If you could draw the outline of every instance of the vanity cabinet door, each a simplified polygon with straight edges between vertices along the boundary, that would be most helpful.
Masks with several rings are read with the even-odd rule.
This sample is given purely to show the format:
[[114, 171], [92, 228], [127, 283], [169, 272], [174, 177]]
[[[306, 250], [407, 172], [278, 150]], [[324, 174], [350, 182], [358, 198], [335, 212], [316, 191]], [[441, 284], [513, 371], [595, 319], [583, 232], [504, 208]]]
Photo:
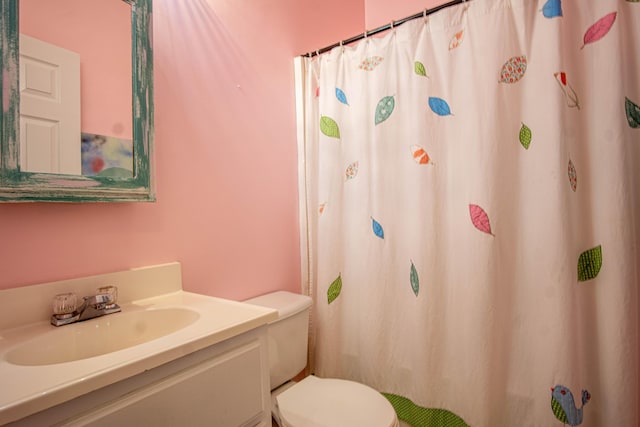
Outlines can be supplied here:
[[262, 349], [260, 341], [256, 340], [188, 368], [92, 410], [90, 414], [75, 419], [63, 425], [72, 426], [110, 427], [115, 426], [219, 426], [221, 427], [266, 425], [265, 418], [270, 419], [270, 407], [265, 407], [264, 390], [264, 377], [262, 369]]

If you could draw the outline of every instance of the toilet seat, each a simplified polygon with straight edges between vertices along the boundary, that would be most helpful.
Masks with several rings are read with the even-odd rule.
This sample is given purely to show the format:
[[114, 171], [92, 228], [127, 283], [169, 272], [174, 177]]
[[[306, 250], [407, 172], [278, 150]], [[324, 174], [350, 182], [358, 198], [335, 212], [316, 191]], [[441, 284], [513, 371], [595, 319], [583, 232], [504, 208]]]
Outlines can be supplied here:
[[277, 405], [281, 422], [287, 427], [397, 427], [399, 423], [395, 412], [391, 404], [382, 394], [367, 386], [356, 382], [337, 379], [323, 379], [313, 376], [309, 376], [298, 383], [284, 391], [276, 397]]

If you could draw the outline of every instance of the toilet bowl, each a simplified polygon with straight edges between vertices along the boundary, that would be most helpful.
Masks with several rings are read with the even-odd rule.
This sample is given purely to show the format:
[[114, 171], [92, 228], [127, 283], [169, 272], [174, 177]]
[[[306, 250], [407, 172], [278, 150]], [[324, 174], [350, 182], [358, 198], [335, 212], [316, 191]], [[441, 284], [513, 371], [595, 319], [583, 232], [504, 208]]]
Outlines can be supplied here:
[[274, 417], [281, 427], [355, 427], [359, 426], [374, 427], [395, 427], [399, 426], [398, 420], [393, 408], [384, 396], [375, 390], [362, 384], [352, 381], [337, 379], [323, 379], [311, 375], [280, 393], [276, 398], [276, 406], [273, 411]]
[[307, 361], [308, 323], [311, 298], [306, 296], [284, 291], [279, 291], [250, 299], [244, 302], [278, 310], [279, 318], [268, 325], [268, 347], [272, 396], [272, 412], [274, 420], [282, 427], [399, 427], [397, 416], [391, 404], [381, 393], [361, 383], [342, 379], [321, 378], [311, 375], [296, 383], [291, 380], [305, 368]]

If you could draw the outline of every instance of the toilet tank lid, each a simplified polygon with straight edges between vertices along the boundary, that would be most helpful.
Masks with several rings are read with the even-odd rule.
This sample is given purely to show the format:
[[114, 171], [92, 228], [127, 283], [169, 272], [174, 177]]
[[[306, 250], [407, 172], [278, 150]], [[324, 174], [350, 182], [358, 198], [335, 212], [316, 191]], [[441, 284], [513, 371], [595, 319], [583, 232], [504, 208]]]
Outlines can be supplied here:
[[312, 301], [311, 297], [286, 291], [278, 291], [266, 294], [244, 301], [244, 302], [278, 310], [280, 320], [298, 313], [307, 309], [311, 306]]

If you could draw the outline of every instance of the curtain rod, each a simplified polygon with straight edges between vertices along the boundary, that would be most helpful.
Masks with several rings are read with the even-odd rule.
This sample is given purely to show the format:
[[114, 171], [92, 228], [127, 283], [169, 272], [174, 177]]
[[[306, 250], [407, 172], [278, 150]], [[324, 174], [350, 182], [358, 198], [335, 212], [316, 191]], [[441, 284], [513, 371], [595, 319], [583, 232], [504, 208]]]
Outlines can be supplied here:
[[347, 45], [352, 43], [394, 28], [395, 27], [409, 21], [427, 16], [443, 9], [463, 3], [464, 3], [468, 0], [452, 0], [452, 1], [439, 5], [431, 9], [427, 9], [422, 12], [403, 18], [397, 21], [392, 21], [391, 23], [360, 34], [317, 50], [315, 51], [300, 55], [301, 56], [306, 56], [310, 58], [322, 54], [331, 50], [336, 47]]

